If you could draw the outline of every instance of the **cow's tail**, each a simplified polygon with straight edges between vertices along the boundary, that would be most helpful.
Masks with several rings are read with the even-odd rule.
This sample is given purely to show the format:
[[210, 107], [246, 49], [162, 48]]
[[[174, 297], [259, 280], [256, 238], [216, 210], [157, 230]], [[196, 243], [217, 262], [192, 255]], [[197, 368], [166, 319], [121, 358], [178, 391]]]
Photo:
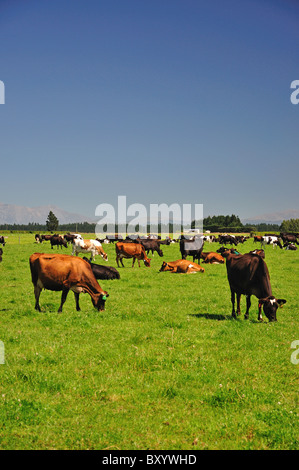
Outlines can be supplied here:
[[38, 272], [37, 268], [36, 263], [37, 260], [34, 257], [34, 255], [32, 255], [29, 260], [31, 275], [32, 282], [35, 287], [37, 285], [38, 277]]

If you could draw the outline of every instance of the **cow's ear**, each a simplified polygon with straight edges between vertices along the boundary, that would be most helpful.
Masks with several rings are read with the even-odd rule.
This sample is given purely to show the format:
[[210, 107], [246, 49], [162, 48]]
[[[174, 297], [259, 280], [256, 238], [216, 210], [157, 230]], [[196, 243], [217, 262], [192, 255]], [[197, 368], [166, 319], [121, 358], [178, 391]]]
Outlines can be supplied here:
[[286, 302], [286, 300], [284, 299], [277, 299], [277, 304], [278, 302], [279, 307], [283, 307], [283, 306]]

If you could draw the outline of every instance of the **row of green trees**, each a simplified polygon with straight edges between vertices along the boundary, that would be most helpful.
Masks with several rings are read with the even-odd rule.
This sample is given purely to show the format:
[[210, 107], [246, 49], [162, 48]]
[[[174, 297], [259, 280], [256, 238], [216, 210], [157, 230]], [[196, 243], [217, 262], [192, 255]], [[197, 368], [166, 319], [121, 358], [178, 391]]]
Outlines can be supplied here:
[[[275, 224], [268, 224], [264, 223], [254, 224], [247, 224], [243, 225], [239, 217], [233, 214], [231, 215], [221, 215], [209, 216], [203, 219], [203, 231], [209, 230], [211, 232], [255, 232], [277, 231], [286, 232], [299, 232], [299, 219], [294, 219], [284, 220], [281, 225]], [[50, 211], [45, 224], [34, 223], [24, 224], [4, 224], [0, 225], [0, 230], [27, 231], [35, 232], [42, 231], [48, 231], [53, 232], [57, 231], [72, 232], [93, 233], [95, 232], [96, 224], [87, 222], [79, 223], [59, 224], [59, 220], [52, 211]], [[195, 227], [195, 221], [193, 221], [190, 228]]]
[[209, 216], [203, 219], [203, 231], [209, 230], [211, 232], [251, 232], [258, 231], [256, 232], [265, 231], [279, 231], [281, 227], [277, 224], [269, 224], [265, 223], [255, 224], [242, 224], [240, 218], [234, 214], [230, 215], [221, 215]]
[[281, 225], [280, 228], [282, 232], [299, 232], [299, 219], [290, 219], [288, 220], [284, 220]]

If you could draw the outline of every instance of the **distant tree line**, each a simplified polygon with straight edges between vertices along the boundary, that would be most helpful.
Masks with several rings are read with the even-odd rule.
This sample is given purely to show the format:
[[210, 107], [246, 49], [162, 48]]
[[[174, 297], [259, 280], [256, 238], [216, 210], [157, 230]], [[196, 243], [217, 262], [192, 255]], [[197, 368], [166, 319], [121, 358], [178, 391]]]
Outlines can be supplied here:
[[95, 233], [95, 228], [96, 224], [85, 222], [81, 223], [77, 223], [73, 223], [65, 224], [61, 224], [56, 228], [51, 229], [45, 224], [36, 223], [22, 224], [0, 224], [0, 231], [6, 230], [11, 231], [28, 231], [36, 233], [41, 232], [55, 231], [66, 232], [91, 233]]
[[209, 216], [203, 219], [203, 231], [209, 230], [211, 232], [249, 232], [276, 231], [280, 231], [280, 225], [276, 224], [258, 223], [260, 224], [242, 224], [240, 218], [234, 214], [230, 215], [219, 215]]
[[[209, 216], [203, 219], [203, 230], [213, 232], [268, 232], [272, 231], [279, 232], [299, 232], [299, 219], [293, 219], [285, 220], [280, 224], [269, 224], [265, 223], [253, 224], [243, 224], [238, 216], [233, 215], [219, 215]], [[96, 229], [96, 223], [83, 222], [77, 223], [60, 224], [54, 213], [50, 211], [45, 224], [31, 222], [27, 224], [0, 224], [0, 231], [6, 230], [11, 231], [47, 232], [47, 231], [54, 232], [59, 230], [61, 232], [95, 233]], [[177, 231], [178, 227], [171, 224], [168, 225], [158, 224], [155, 233], [163, 231]], [[201, 225], [192, 220], [191, 229]], [[116, 226], [115, 231], [124, 231], [124, 228]], [[135, 228], [136, 232], [143, 229], [137, 225]], [[150, 233], [150, 227], [148, 224], [146, 232]], [[186, 227], [181, 227], [182, 230]]]

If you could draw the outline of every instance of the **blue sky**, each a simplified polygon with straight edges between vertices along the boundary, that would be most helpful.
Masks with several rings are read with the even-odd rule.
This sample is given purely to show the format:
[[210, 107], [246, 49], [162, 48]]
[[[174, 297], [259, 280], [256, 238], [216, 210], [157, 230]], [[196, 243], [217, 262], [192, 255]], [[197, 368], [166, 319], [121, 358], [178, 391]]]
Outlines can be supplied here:
[[291, 103], [291, 81], [299, 79], [299, 2], [288, 0], [216, 0], [212, 2], [201, 0], [50, 0], [0, 0], [0, 79], [5, 83], [5, 104], [0, 106], [1, 202], [30, 206], [54, 204], [68, 211], [93, 216], [97, 205], [103, 203], [116, 204], [118, 195], [126, 195], [128, 203], [203, 204], [204, 216], [218, 214], [236, 214], [244, 218], [298, 207], [299, 133], [299, 106]]

